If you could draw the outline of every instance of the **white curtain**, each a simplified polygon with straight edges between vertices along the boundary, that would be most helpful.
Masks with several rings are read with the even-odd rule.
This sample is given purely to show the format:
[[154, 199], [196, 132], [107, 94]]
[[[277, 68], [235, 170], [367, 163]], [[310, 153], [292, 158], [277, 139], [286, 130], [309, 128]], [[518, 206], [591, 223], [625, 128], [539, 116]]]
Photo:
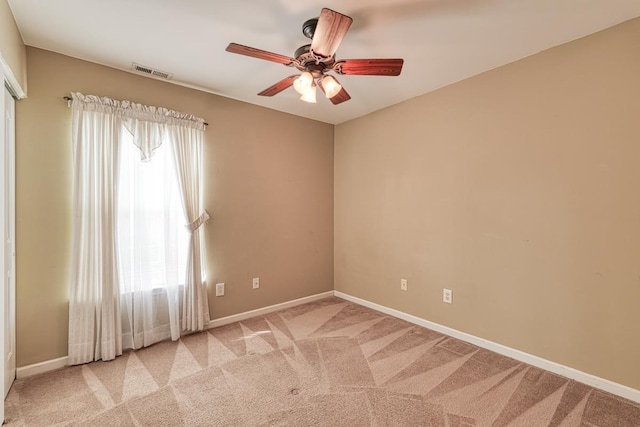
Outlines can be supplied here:
[[202, 133], [194, 129], [169, 124], [168, 128], [170, 144], [174, 155], [177, 175], [184, 213], [188, 223], [187, 227], [190, 235], [187, 262], [187, 274], [183, 306], [183, 315], [182, 328], [186, 330], [201, 330], [209, 320], [208, 303], [206, 291], [206, 284], [202, 276], [204, 268], [203, 253], [202, 225], [209, 219], [209, 215], [203, 209], [201, 185], [202, 181]]
[[202, 146], [204, 121], [193, 116], [161, 108], [73, 93], [74, 186], [74, 240], [70, 299], [69, 360], [72, 365], [100, 359], [109, 360], [122, 353], [122, 349], [143, 347], [167, 338], [178, 339], [181, 331], [203, 330], [209, 318], [203, 258], [204, 250], [200, 226], [208, 217], [202, 206]]
[[72, 107], [72, 126], [74, 172], [72, 258], [69, 316], [69, 364], [78, 364], [100, 359], [109, 360], [122, 353], [116, 242], [116, 227], [119, 151], [121, 132], [120, 120], [108, 106], [78, 102], [75, 98]]

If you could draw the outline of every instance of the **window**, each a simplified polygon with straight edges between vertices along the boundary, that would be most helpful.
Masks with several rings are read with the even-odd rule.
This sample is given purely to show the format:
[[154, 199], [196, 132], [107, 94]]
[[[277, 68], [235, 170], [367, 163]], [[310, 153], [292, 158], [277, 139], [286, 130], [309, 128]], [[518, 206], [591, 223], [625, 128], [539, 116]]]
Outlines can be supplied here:
[[151, 158], [146, 161], [141, 161], [140, 150], [134, 145], [132, 137], [128, 130], [122, 128], [123, 136], [120, 151], [117, 221], [120, 285], [121, 293], [140, 291], [150, 291], [156, 289], [184, 285], [185, 280], [189, 238], [179, 193], [174, 161], [168, 144], [164, 143], [155, 149]]

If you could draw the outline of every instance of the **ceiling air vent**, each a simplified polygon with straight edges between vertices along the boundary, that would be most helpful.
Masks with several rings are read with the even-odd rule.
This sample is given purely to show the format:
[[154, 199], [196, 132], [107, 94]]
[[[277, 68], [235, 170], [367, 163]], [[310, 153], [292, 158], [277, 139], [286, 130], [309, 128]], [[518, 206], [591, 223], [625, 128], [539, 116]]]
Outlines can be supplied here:
[[173, 73], [170, 73], [158, 70], [151, 67], [141, 65], [134, 62], [132, 65], [132, 70], [157, 77], [165, 79], [171, 79]]

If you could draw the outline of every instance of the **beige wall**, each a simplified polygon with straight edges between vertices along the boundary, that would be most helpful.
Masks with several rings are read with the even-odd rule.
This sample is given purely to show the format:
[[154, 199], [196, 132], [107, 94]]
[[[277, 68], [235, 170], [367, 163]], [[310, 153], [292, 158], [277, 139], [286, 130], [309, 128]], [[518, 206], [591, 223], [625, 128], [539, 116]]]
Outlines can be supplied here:
[[[335, 289], [569, 366], [640, 390], [640, 69], [640, 18], [335, 127]], [[442, 288], [453, 289], [453, 305], [442, 303]], [[408, 292], [400, 291], [400, 278], [408, 278]]]
[[0, 0], [0, 54], [9, 66], [22, 90], [26, 93], [27, 89], [26, 49], [19, 32], [10, 8], [6, 0]]
[[[217, 318], [330, 290], [333, 286], [333, 126], [120, 71], [34, 48], [27, 48], [30, 94], [17, 106], [17, 364], [22, 366], [67, 355], [68, 289], [70, 250], [72, 180], [70, 111], [62, 97], [74, 91], [166, 107], [195, 114], [210, 123], [205, 135], [205, 207], [213, 217], [205, 229], [210, 289], [209, 296], [211, 316]], [[226, 296], [216, 299], [213, 283], [226, 282]], [[261, 289], [252, 291], [251, 277], [261, 277]]]

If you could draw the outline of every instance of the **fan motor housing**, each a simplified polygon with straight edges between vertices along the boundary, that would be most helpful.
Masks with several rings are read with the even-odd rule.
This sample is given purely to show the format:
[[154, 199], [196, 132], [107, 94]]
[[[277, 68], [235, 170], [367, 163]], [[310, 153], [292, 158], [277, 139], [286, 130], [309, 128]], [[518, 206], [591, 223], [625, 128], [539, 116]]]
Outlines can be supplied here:
[[303, 56], [308, 55], [310, 56], [310, 43], [306, 45], [302, 46], [297, 49], [294, 54], [294, 57], [302, 62], [304, 62], [300, 59], [304, 59]]
[[335, 61], [334, 57], [318, 60], [311, 51], [311, 45], [307, 44], [300, 47], [295, 51], [294, 56], [298, 61], [300, 65], [295, 66], [301, 71], [308, 71], [315, 77], [321, 76], [326, 69], [331, 69]]

